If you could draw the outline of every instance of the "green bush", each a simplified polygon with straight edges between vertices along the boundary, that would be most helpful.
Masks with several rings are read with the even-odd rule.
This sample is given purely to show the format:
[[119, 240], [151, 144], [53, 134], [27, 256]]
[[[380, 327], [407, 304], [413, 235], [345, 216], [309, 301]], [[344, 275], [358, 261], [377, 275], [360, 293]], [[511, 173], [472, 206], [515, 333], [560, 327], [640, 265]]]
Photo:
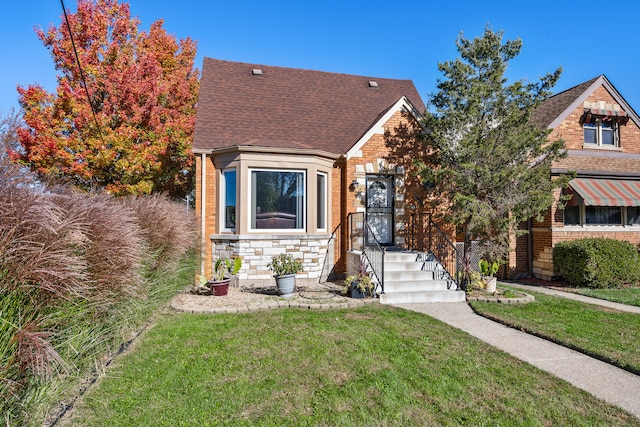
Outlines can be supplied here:
[[620, 287], [626, 284], [637, 284], [640, 280], [640, 256], [635, 246], [629, 242], [605, 238], [587, 238], [559, 243], [554, 247], [553, 254], [554, 269], [573, 285], [594, 288], [613, 288]]

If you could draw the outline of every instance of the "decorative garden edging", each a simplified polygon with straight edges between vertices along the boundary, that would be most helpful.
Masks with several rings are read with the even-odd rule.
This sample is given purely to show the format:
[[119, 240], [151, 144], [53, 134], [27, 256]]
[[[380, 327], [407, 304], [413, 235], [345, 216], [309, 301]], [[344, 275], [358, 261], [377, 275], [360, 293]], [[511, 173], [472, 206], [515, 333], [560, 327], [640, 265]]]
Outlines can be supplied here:
[[523, 304], [532, 302], [536, 299], [533, 295], [527, 294], [523, 292], [519, 291], [512, 290], [512, 292], [522, 295], [519, 297], [511, 298], [507, 298], [503, 296], [499, 295], [467, 295], [466, 298], [467, 301], [492, 302], [498, 303], [513, 304]]
[[[226, 297], [215, 298], [210, 296], [205, 296], [182, 293], [171, 299], [170, 306], [175, 311], [198, 314], [244, 313], [262, 310], [270, 310], [282, 308], [293, 308], [313, 310], [324, 310], [356, 308], [371, 304], [379, 304], [379, 298], [354, 299], [338, 296], [334, 298], [320, 302], [310, 302], [308, 298], [301, 297], [295, 294], [290, 298], [285, 298], [269, 295], [265, 295], [258, 299], [254, 298], [247, 301], [234, 301], [230, 298], [227, 304], [223, 302]], [[243, 293], [238, 290], [230, 288], [230, 294], [238, 296]]]

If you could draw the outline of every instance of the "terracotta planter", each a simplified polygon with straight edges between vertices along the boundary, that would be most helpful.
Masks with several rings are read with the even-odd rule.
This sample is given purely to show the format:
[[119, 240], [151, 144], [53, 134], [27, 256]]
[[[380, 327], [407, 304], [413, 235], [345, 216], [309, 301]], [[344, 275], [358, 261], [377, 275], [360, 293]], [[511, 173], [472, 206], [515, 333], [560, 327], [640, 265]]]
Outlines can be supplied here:
[[226, 280], [218, 281], [211, 281], [210, 284], [211, 290], [211, 294], [215, 296], [223, 296], [227, 295], [230, 281], [230, 279], [224, 279]]

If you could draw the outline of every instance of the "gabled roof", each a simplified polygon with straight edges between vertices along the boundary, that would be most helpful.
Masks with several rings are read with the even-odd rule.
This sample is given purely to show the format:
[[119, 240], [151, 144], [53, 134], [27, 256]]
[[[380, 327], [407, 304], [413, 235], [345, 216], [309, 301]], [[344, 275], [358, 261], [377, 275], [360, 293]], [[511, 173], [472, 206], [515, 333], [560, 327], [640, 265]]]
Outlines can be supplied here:
[[352, 147], [391, 109], [404, 97], [415, 110], [422, 113], [425, 107], [412, 81], [361, 76], [233, 62], [209, 58], [204, 58], [195, 128], [194, 151], [204, 151], [236, 146], [245, 146], [305, 149], [320, 149], [330, 153], [345, 154]]
[[577, 108], [582, 107], [584, 102], [592, 92], [596, 90], [599, 86], [604, 86], [616, 101], [633, 121], [640, 127], [640, 118], [626, 101], [603, 74], [597, 77], [566, 90], [550, 97], [545, 100], [541, 104], [532, 114], [531, 121], [544, 127], [553, 129], [563, 121], [570, 114]]

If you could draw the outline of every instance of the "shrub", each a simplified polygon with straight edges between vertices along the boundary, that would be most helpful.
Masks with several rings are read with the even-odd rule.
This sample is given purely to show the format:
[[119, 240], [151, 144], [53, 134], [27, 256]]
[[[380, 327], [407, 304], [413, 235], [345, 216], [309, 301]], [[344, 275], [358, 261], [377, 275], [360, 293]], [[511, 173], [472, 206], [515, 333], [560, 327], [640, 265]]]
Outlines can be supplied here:
[[160, 195], [128, 200], [117, 199], [107, 195], [79, 193], [62, 186], [53, 187], [23, 179], [16, 168], [3, 168], [0, 161], [0, 410], [5, 425], [31, 424], [43, 418], [49, 402], [58, 400], [74, 384], [74, 375], [82, 376], [100, 365], [104, 355], [118, 348], [141, 324], [159, 304], [163, 304], [174, 292], [187, 286], [193, 273], [195, 258], [191, 256], [187, 266], [179, 261], [193, 245], [196, 228], [191, 214], [185, 213], [184, 207]]
[[630, 242], [604, 238], [587, 238], [559, 243], [554, 247], [553, 254], [554, 269], [573, 285], [595, 288], [610, 288], [619, 287], [626, 284], [634, 284], [640, 282], [640, 257], [635, 247]]
[[51, 200], [65, 212], [65, 216], [83, 225], [81, 232], [76, 233], [76, 237], [81, 243], [76, 248], [76, 255], [84, 260], [88, 276], [87, 284], [92, 288], [92, 298], [99, 298], [105, 310], [119, 297], [137, 295], [136, 285], [142, 282], [141, 271], [142, 262], [146, 255], [142, 233], [135, 221], [133, 212], [125, 207], [116, 199], [104, 194], [88, 195], [67, 190], [50, 196]]
[[166, 195], [160, 194], [145, 196], [132, 196], [122, 200], [123, 205], [131, 210], [146, 242], [154, 258], [149, 266], [153, 270], [160, 265], [175, 264], [187, 252], [195, 247], [197, 236], [197, 229], [194, 214], [185, 211], [185, 206], [170, 200]]

